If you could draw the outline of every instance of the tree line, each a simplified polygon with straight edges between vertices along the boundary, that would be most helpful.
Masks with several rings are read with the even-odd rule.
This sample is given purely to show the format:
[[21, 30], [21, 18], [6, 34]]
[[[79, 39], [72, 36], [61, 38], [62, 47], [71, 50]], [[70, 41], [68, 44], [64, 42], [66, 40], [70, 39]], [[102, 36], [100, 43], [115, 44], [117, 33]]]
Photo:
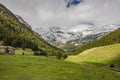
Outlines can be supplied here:
[[94, 41], [90, 42], [78, 47], [75, 51], [75, 52], [73, 53], [78, 54], [83, 51], [91, 48], [102, 46], [110, 45], [111, 44], [120, 43], [120, 28], [116, 30], [108, 34], [107, 34], [99, 39]]

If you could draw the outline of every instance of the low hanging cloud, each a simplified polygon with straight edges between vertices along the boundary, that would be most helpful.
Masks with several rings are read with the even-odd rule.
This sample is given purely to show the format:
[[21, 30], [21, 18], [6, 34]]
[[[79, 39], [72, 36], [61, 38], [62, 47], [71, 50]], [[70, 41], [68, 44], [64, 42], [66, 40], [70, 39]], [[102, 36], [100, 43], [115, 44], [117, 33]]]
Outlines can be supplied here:
[[97, 25], [101, 25], [116, 24], [120, 24], [120, 0], [82, 0], [79, 4], [75, 5], [71, 5], [70, 7], [66, 7], [66, 5], [69, 3], [65, 2], [68, 0], [34, 0], [0, 0], [0, 3], [4, 4], [7, 7], [13, 12], [23, 17], [27, 22], [31, 24], [33, 28], [38, 27], [46, 27], [53, 26], [68, 27], [73, 25], [77, 25], [83, 23], [91, 23]]

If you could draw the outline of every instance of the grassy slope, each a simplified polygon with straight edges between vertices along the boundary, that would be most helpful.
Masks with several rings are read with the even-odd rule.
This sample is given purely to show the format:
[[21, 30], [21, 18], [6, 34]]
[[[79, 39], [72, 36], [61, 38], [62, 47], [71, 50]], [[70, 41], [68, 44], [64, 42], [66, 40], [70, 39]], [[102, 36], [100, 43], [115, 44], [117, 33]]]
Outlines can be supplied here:
[[67, 59], [67, 61], [77, 62], [78, 63], [83, 62], [96, 63], [109, 64], [107, 65], [113, 64], [117, 67], [120, 68], [120, 44], [113, 44], [115, 45], [111, 45], [102, 47], [98, 47], [87, 50], [83, 52], [78, 55], [74, 56], [69, 56]]
[[94, 65], [90, 64], [78, 64], [67, 62], [56, 60], [56, 59], [52, 57], [52, 58], [39, 57], [27, 56], [14, 56], [0, 55], [0, 79], [3, 80], [118, 80], [120, 79], [120, 75], [115, 73], [104, 67]]
[[79, 54], [81, 52], [82, 52], [91, 48], [103, 46], [109, 45], [113, 44], [120, 43], [120, 28], [110, 33], [105, 35], [99, 39], [85, 44], [78, 47], [73, 51], [76, 51], [72, 53]]

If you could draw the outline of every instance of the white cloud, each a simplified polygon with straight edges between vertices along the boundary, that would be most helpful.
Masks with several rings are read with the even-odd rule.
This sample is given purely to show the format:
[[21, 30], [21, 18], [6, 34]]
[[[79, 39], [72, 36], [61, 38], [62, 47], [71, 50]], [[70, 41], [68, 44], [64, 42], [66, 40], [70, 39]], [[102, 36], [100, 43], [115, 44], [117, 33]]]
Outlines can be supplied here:
[[120, 17], [119, 19], [120, 13], [120, 0], [84, 0], [84, 2], [79, 4], [78, 6], [74, 6], [69, 8], [66, 8], [66, 2], [65, 4], [64, 0], [30, 0], [0, 0], [0, 2], [4, 4], [5, 5], [16, 14], [20, 15], [21, 16], [34, 27], [53, 26], [57, 26], [66, 27], [81, 23], [89, 22], [101, 25], [108, 24], [119, 24], [120, 22]]

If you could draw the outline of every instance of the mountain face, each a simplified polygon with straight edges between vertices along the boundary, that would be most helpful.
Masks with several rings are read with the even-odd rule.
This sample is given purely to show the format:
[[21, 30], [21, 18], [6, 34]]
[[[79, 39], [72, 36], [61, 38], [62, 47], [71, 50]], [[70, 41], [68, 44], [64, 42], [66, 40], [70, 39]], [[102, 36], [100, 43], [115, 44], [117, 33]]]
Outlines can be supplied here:
[[27, 22], [23, 20], [22, 17], [14, 15], [13, 13], [4, 6], [1, 3], [0, 5], [0, 42], [1, 40], [4, 44], [3, 45], [11, 46], [14, 47], [29, 48], [33, 50], [34, 51], [39, 51], [37, 50], [43, 51], [48, 54], [51, 55], [56, 55], [56, 53], [61, 52], [59, 53], [64, 53], [64, 51], [62, 51], [62, 50], [55, 47], [46, 42], [42, 37], [32, 30], [28, 23], [25, 23]]
[[69, 43], [73, 43], [75, 45], [79, 45], [84, 43], [87, 42], [95, 40], [106, 34], [119, 28], [119, 25], [113, 25], [115, 24], [109, 25], [97, 26], [93, 24], [82, 24], [74, 26], [64, 29], [60, 28], [61, 27], [56, 27], [42, 28], [38, 28], [37, 27], [36, 32], [38, 32], [42, 37], [43, 38], [50, 43], [60, 48], [64, 45], [69, 42]]

